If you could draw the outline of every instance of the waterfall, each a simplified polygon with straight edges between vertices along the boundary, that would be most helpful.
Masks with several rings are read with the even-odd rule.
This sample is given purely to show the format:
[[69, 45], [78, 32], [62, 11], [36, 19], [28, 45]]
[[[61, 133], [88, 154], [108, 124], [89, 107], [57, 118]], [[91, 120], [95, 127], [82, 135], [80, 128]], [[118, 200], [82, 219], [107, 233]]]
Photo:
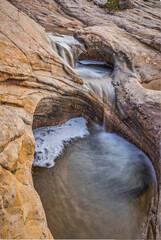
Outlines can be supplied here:
[[73, 68], [75, 68], [76, 60], [80, 53], [84, 50], [84, 46], [72, 36], [63, 35], [59, 36], [54, 36], [53, 34], [49, 33], [48, 35], [51, 40], [53, 48], [58, 54], [61, 58], [63, 58], [65, 62], [66, 62]]
[[[62, 59], [72, 67], [75, 72], [79, 74], [84, 81], [84, 83], [93, 95], [97, 95], [99, 100], [102, 101], [103, 108], [104, 110], [102, 123], [105, 129], [107, 125], [107, 131], [111, 131], [112, 127], [112, 117], [114, 110], [114, 105], [115, 99], [114, 88], [112, 84], [112, 77], [111, 77], [113, 70], [106, 62], [92, 61], [87, 59], [83, 60], [79, 60], [79, 56], [85, 49], [84, 45], [82, 44], [72, 36], [63, 35], [55, 36], [50, 33], [49, 32], [49, 36], [51, 40], [53, 48]], [[108, 119], [105, 118], [108, 116]]]
[[[105, 130], [112, 131], [112, 117], [114, 110], [114, 105], [115, 99], [114, 88], [112, 84], [112, 79], [111, 75], [112, 73], [112, 69], [105, 62], [87, 61], [78, 61], [76, 65], [76, 69], [75, 70], [82, 78], [90, 90], [102, 100], [104, 112], [103, 113], [103, 119], [102, 124]], [[106, 115], [107, 107], [108, 106], [109, 111]], [[108, 116], [108, 119], [106, 119], [106, 116]]]

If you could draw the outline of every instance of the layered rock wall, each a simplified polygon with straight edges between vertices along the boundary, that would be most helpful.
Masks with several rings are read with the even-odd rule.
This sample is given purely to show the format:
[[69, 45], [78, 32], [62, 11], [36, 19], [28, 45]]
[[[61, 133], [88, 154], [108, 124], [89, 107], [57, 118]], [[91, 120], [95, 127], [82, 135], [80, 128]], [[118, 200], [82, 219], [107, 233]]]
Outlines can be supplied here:
[[[149, 216], [148, 239], [159, 239], [160, 217], [160, 173], [160, 126], [161, 92], [144, 88], [141, 84], [160, 79], [160, 68], [161, 56], [159, 52], [161, 45], [159, 31], [161, 25], [160, 18], [160, 10], [156, 2], [134, 1], [135, 6], [132, 10], [121, 11], [113, 15], [109, 15], [93, 1], [85, 1], [61, 0], [23, 1], [11, 0], [15, 7], [5, 0], [0, 0], [0, 6], [0, 121], [1, 125], [0, 134], [0, 238], [24, 238], [37, 239], [52, 238], [48, 228], [44, 211], [40, 199], [33, 186], [31, 171], [34, 155], [34, 140], [32, 128], [61, 123], [73, 116], [84, 116], [99, 122], [103, 120], [103, 111], [106, 117], [113, 116], [113, 130], [138, 146], [150, 157], [156, 172], [158, 183], [157, 193], [154, 197], [151, 211]], [[111, 116], [110, 105], [106, 105], [85, 86], [82, 79], [61, 59], [53, 49], [50, 41], [43, 28], [31, 19], [57, 25], [63, 28], [69, 28], [86, 47], [85, 57], [96, 58], [95, 53], [103, 57], [106, 62], [112, 64], [114, 68], [112, 79], [116, 94], [115, 109]], [[146, 231], [141, 238], [146, 239]]]

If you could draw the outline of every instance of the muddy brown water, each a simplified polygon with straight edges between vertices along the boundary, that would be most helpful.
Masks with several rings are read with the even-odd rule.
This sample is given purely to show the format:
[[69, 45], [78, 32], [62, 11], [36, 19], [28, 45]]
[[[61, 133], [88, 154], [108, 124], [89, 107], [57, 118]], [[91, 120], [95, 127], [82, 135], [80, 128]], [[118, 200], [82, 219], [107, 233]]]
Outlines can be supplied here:
[[54, 168], [47, 168], [33, 167], [33, 175], [34, 185], [41, 198], [47, 218], [48, 225], [54, 237], [58, 239], [123, 239], [136, 239], [146, 223], [149, 210], [150, 210], [151, 198], [155, 188], [155, 177], [154, 170], [148, 158], [139, 150], [134, 146], [115, 134], [105, 132], [103, 128], [100, 128], [93, 124], [90, 128], [90, 135], [82, 139], [75, 140], [66, 147], [61, 156], [56, 159]]

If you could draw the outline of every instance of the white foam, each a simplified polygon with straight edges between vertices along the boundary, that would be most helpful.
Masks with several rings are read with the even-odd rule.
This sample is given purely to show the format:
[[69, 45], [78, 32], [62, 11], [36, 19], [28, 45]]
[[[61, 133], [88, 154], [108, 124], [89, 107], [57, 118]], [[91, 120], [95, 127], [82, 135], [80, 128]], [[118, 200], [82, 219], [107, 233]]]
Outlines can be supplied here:
[[56, 126], [46, 127], [39, 128], [33, 131], [34, 133], [35, 140], [36, 144], [35, 151], [35, 157], [34, 161], [33, 166], [47, 167], [49, 168], [55, 165], [54, 160], [59, 156], [62, 154], [64, 147], [72, 141], [79, 138], [83, 138], [88, 135], [89, 135], [89, 132], [86, 125], [87, 121], [83, 118], [73, 118], [68, 121], [64, 124]]

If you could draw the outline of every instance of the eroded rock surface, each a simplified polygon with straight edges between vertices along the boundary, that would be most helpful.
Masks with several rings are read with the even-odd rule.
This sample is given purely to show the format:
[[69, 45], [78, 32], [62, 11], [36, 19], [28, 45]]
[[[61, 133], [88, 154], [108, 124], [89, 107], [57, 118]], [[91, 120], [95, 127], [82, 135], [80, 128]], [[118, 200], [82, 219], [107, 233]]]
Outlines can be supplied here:
[[[159, 197], [160, 191], [160, 124], [161, 94], [158, 90], [152, 90], [142, 87], [147, 83], [160, 80], [161, 47], [160, 28], [161, 27], [159, 1], [148, 2], [140, 1], [134, 1], [135, 8], [124, 11], [120, 11], [112, 15], [107, 14], [102, 7], [103, 1], [63, 0], [26, 1], [10, 0], [16, 7], [5, 0], [0, 0], [0, 6], [0, 120], [1, 124], [0, 137], [0, 238], [27, 238], [36, 239], [52, 238], [46, 223], [46, 219], [40, 198], [34, 189], [31, 174], [31, 169], [34, 157], [34, 139], [32, 131], [32, 123], [34, 128], [47, 125], [53, 125], [64, 122], [71, 117], [82, 116], [101, 122], [103, 118], [103, 111], [107, 119], [111, 114], [110, 103], [106, 105], [86, 87], [82, 79], [57, 54], [53, 49], [50, 41], [43, 28], [34, 21], [50, 23], [53, 28], [53, 24], [63, 28], [69, 28], [85, 45], [86, 51], [83, 55], [95, 60], [99, 57], [108, 63], [114, 65], [114, 71], [112, 77], [116, 97], [113, 118], [113, 130], [138, 146], [148, 155], [154, 165], [158, 182], [158, 190], [153, 199], [153, 205], [149, 216], [148, 239], [159, 239], [160, 219], [160, 201]], [[143, 239], [147, 239], [147, 234], [144, 228], [141, 234]]]

